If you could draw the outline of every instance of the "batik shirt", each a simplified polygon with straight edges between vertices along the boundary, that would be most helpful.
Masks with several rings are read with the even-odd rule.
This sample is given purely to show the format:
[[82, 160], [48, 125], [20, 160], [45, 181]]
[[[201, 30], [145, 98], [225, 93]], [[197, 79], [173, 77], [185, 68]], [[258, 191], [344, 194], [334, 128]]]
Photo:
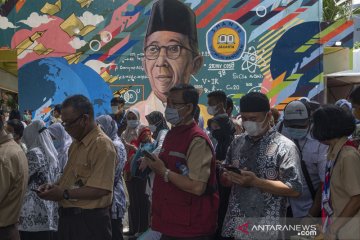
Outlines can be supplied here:
[[120, 139], [121, 138], [116, 138], [113, 142], [117, 153], [117, 157], [118, 163], [116, 166], [115, 170], [114, 189], [113, 200], [111, 214], [112, 212], [112, 219], [121, 219], [124, 217], [126, 206], [126, 197], [124, 189], [124, 182], [122, 176], [123, 169], [126, 161], [127, 157], [126, 151], [124, 146]]
[[36, 193], [30, 190], [32, 189], [36, 189], [42, 184], [55, 182], [59, 175], [59, 168], [52, 167], [52, 166], [41, 148], [33, 148], [27, 152], [26, 156], [28, 160], [29, 172], [29, 178], [28, 185], [20, 215], [19, 222], [19, 230], [28, 232], [47, 231], [56, 231], [58, 226], [58, 211], [57, 213], [58, 206], [57, 202], [44, 200], [38, 197]]
[[[227, 156], [225, 162], [239, 168], [244, 168], [255, 173], [258, 178], [270, 180], [280, 181], [292, 189], [298, 192], [302, 192], [302, 179], [299, 155], [297, 148], [293, 142], [277, 132], [272, 128], [259, 140], [255, 142], [246, 134], [238, 135], [228, 149]], [[276, 225], [281, 224], [280, 218], [285, 217], [286, 213], [286, 197], [271, 194], [254, 187], [242, 187], [234, 183], [229, 200], [229, 204], [223, 227], [223, 236], [230, 237], [235, 237], [235, 239], [274, 239], [278, 238], [278, 231], [263, 232], [259, 231], [252, 231], [252, 224], [261, 225]], [[247, 229], [249, 232], [240, 230], [243, 224], [249, 224]]]

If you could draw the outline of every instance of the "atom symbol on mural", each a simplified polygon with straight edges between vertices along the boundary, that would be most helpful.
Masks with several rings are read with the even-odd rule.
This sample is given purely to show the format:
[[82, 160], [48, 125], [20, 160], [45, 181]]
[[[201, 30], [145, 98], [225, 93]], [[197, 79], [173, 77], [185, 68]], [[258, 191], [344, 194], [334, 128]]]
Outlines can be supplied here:
[[262, 57], [258, 56], [255, 47], [251, 46], [253, 47], [249, 47], [248, 52], [244, 52], [243, 54], [244, 54], [242, 58], [244, 61], [241, 67], [242, 67], [242, 70], [247, 70], [251, 73], [253, 73], [255, 72], [257, 67], [262, 67], [266, 66], [266, 64]]

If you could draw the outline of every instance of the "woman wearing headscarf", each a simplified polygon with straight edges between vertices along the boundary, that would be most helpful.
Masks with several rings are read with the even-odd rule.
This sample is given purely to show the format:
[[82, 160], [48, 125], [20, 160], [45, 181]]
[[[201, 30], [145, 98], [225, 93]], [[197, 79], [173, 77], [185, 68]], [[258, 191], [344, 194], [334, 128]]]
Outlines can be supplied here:
[[[225, 114], [220, 114], [208, 120], [208, 125], [211, 130], [213, 137], [217, 140], [217, 144], [215, 150], [217, 163], [221, 163], [225, 160], [227, 151], [230, 145], [234, 138], [234, 135], [236, 131], [235, 127], [231, 119]], [[221, 236], [221, 232], [228, 205], [229, 196], [232, 188], [228, 187], [222, 186], [219, 181], [221, 172], [221, 168], [218, 164], [216, 169], [219, 189], [219, 196], [220, 204], [219, 202], [218, 221], [218, 229], [216, 233], [216, 239], [226, 239]]]
[[29, 150], [26, 155], [28, 159], [29, 171], [29, 178], [27, 190], [21, 212], [19, 222], [19, 227], [21, 238], [23, 240], [52, 240], [54, 231], [57, 231], [58, 218], [57, 209], [57, 203], [52, 201], [46, 201], [39, 198], [33, 189], [37, 189], [41, 185], [50, 182], [56, 182], [59, 175], [59, 166], [57, 156], [57, 152], [54, 146], [49, 132], [45, 126], [45, 122], [38, 120], [34, 120], [29, 126], [25, 128], [23, 135], [23, 140]]
[[169, 130], [165, 119], [162, 113], [158, 111], [154, 111], [149, 114], [145, 116], [149, 124], [149, 127], [152, 133], [152, 137], [156, 142], [156, 149], [152, 153], [159, 154], [164, 140], [166, 135]]
[[113, 197], [113, 201], [111, 209], [112, 221], [112, 240], [123, 240], [122, 230], [123, 226], [122, 224], [122, 220], [124, 216], [126, 208], [126, 198], [124, 188], [124, 182], [122, 177], [122, 173], [126, 160], [126, 151], [124, 145], [121, 140], [117, 135], [118, 129], [116, 122], [108, 115], [102, 115], [97, 118], [96, 121], [100, 126], [106, 135], [112, 140], [116, 150], [117, 154], [117, 161], [115, 171], [115, 175]]
[[148, 198], [145, 192], [146, 186], [147, 178], [146, 174], [140, 171], [139, 168], [143, 154], [144, 150], [151, 152], [155, 149], [155, 145], [152, 141], [150, 128], [143, 126], [139, 128], [139, 132], [137, 140], [132, 142], [137, 149], [130, 162], [131, 164], [131, 180], [127, 182], [127, 189], [128, 189], [130, 205], [129, 210], [130, 228], [137, 237], [148, 229], [149, 225], [149, 207], [150, 209]]
[[58, 157], [60, 171], [63, 172], [63, 171], [68, 159], [68, 150], [72, 142], [72, 138], [71, 137], [65, 130], [61, 123], [54, 123], [48, 127], [48, 129], [53, 140], [53, 143], [58, 153], [57, 157]]

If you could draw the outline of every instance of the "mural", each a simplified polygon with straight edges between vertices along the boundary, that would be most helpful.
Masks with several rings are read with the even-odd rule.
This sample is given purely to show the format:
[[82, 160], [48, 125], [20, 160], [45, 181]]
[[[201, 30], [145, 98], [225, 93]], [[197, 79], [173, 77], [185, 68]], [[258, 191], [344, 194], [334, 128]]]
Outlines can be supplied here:
[[[18, 56], [19, 78], [19, 101], [21, 109], [32, 109], [34, 117], [46, 119], [51, 111], [51, 107], [70, 95], [80, 93], [89, 97], [93, 101], [97, 115], [110, 112], [110, 100], [113, 95], [121, 95], [130, 107], [145, 101], [151, 96], [154, 86], [149, 84], [149, 79], [144, 70], [144, 39], [146, 35], [154, 1], [148, 0], [53, 0], [45, 1], [9, 0], [0, 6], [0, 47], [16, 49]], [[305, 96], [322, 102], [324, 90], [322, 60], [324, 45], [334, 45], [336, 41], [342, 41], [343, 46], [352, 46], [353, 23], [345, 20], [334, 23], [320, 23], [321, 11], [320, 1], [316, 0], [181, 0], [196, 16], [197, 36], [199, 51], [203, 59], [201, 67], [195, 74], [189, 76], [190, 83], [199, 89], [201, 105], [207, 102], [206, 94], [215, 90], [224, 90], [234, 101], [238, 112], [238, 98], [251, 91], [260, 91], [267, 94], [271, 101], [271, 105], [282, 109], [285, 104], [294, 99]], [[150, 109], [158, 107], [146, 102]], [[202, 111], [206, 119], [206, 111]]]

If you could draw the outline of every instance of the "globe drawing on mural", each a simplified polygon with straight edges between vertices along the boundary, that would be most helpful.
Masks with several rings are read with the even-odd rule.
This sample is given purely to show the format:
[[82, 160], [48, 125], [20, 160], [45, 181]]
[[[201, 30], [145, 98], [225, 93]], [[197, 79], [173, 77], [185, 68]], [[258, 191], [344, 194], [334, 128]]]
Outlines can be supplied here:
[[[19, 68], [19, 101], [21, 108], [21, 112], [27, 109], [31, 109], [34, 119], [41, 119], [48, 122], [50, 116], [52, 107], [57, 104], [61, 104], [67, 97], [77, 94], [82, 94], [90, 99], [94, 107], [95, 116], [110, 113], [110, 102], [112, 95], [109, 87], [99, 75], [89, 67], [81, 63], [69, 65], [65, 59], [61, 58], [46, 58], [33, 61]], [[38, 71], [33, 71], [34, 68]]]

